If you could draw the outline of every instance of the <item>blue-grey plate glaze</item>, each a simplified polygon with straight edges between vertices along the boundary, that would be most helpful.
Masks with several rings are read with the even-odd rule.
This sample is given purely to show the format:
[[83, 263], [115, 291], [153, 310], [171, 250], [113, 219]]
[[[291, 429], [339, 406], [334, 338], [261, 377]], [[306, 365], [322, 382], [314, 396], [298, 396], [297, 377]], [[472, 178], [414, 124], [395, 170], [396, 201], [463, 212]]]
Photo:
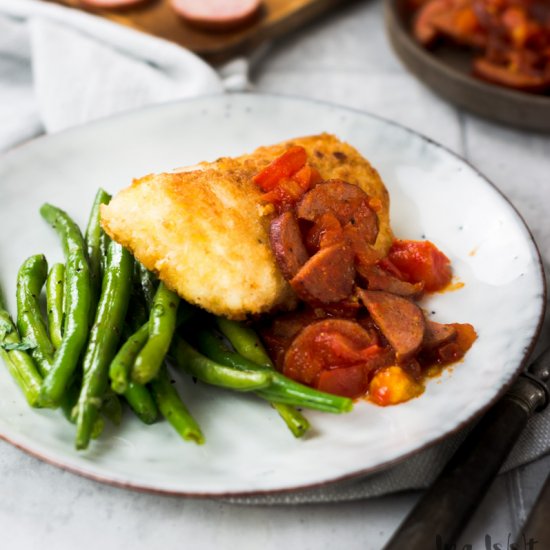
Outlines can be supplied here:
[[56, 238], [37, 213], [40, 205], [47, 200], [69, 211], [83, 225], [98, 186], [114, 192], [128, 185], [133, 177], [250, 151], [257, 146], [326, 130], [357, 147], [380, 172], [390, 192], [393, 229], [398, 237], [431, 240], [451, 258], [456, 279], [465, 285], [456, 291], [433, 295], [422, 303], [433, 319], [444, 322], [471, 322], [480, 336], [463, 361], [429, 383], [423, 396], [394, 407], [380, 408], [366, 402], [358, 402], [353, 412], [342, 417], [312, 412], [306, 414], [314, 427], [309, 437], [295, 441], [270, 406], [252, 396], [234, 394], [181, 379], [179, 383], [185, 399], [206, 433], [207, 443], [201, 447], [181, 441], [166, 422], [147, 427], [128, 414], [120, 428], [111, 429], [86, 452], [78, 453], [73, 448], [74, 430], [57, 411], [30, 410], [5, 369], [0, 369], [0, 437], [51, 463], [98, 480], [134, 488], [176, 494], [217, 497], [299, 489], [379, 469], [422, 448], [460, 427], [490, 405], [519, 372], [537, 335], [544, 306], [544, 282], [538, 252], [526, 226], [508, 201], [478, 172], [445, 149], [404, 128], [369, 115], [326, 104], [280, 97], [247, 94], [210, 97], [144, 109], [31, 142], [3, 157], [0, 162], [0, 210], [3, 224], [0, 236], [0, 278], [13, 312], [16, 269], [28, 255], [44, 252], [51, 263], [63, 258]]

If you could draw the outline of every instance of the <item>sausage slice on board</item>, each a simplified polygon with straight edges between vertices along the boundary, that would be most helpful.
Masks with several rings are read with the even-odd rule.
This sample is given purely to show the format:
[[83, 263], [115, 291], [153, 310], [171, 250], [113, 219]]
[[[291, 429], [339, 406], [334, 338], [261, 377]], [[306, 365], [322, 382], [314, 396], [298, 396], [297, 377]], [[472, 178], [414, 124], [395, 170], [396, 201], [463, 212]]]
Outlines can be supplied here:
[[422, 344], [425, 330], [425, 321], [421, 309], [413, 302], [405, 298], [382, 291], [373, 291], [358, 289], [359, 296], [376, 324], [395, 351], [397, 361], [401, 363], [408, 360], [418, 351]]
[[79, 0], [82, 5], [94, 8], [100, 8], [113, 9], [130, 7], [135, 5], [139, 5], [150, 0]]

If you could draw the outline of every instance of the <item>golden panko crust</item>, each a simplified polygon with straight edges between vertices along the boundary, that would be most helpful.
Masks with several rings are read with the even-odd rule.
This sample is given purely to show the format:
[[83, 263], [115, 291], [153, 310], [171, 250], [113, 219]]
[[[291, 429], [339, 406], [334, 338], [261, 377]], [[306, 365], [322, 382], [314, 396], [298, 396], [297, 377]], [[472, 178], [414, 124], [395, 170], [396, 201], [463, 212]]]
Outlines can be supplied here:
[[190, 171], [149, 175], [137, 180], [115, 196], [109, 205], [101, 207], [102, 225], [109, 236], [130, 250], [138, 260], [184, 299], [213, 313], [235, 319], [242, 319], [278, 308], [291, 309], [296, 302], [293, 292], [279, 270], [269, 244], [269, 225], [275, 213], [261, 201], [262, 193], [252, 181], [253, 176], [292, 145], [301, 145], [307, 150], [309, 163], [318, 169], [324, 179], [342, 179], [359, 186], [371, 197], [379, 199], [382, 206], [378, 214], [380, 231], [375, 247], [385, 253], [393, 241], [389, 221], [389, 196], [377, 172], [353, 147], [328, 134], [321, 135], [299, 138], [276, 145], [259, 148], [251, 154], [235, 158], [222, 158], [212, 163], [202, 163]]

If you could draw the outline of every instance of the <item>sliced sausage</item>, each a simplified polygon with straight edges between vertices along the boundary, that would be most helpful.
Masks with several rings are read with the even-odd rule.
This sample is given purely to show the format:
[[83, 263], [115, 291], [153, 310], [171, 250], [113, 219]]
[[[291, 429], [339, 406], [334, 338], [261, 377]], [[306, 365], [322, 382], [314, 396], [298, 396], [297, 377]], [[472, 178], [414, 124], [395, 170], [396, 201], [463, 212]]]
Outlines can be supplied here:
[[288, 280], [292, 279], [298, 272], [301, 267], [306, 263], [309, 257], [302, 240], [299, 226], [294, 215], [291, 211], [286, 211], [271, 222], [270, 229], [270, 244], [278, 265], [284, 277]]
[[226, 31], [234, 29], [244, 25], [252, 21], [258, 14], [261, 3], [261, 0], [170, 0], [171, 5], [175, 12], [190, 24], [201, 29], [222, 31]]
[[306, 241], [306, 247], [312, 254], [316, 253], [319, 249], [345, 242], [345, 237], [343, 229], [339, 221], [333, 213], [328, 212], [323, 214], [316, 219], [311, 229], [307, 232]]
[[322, 214], [329, 213], [334, 214], [343, 227], [350, 225], [350, 227], [358, 226], [364, 233], [362, 238], [371, 243], [376, 240], [378, 229], [378, 220], [376, 214], [369, 206], [369, 196], [359, 187], [340, 180], [329, 180], [316, 186], [306, 194], [297, 206], [297, 217], [303, 219], [315, 222]]
[[423, 283], [417, 283], [413, 284], [399, 279], [391, 275], [377, 265], [372, 265], [365, 267], [359, 264], [356, 269], [360, 275], [368, 281], [368, 290], [381, 290], [406, 297], [414, 297], [419, 295], [423, 289]]
[[100, 8], [113, 9], [131, 7], [135, 5], [139, 5], [150, 0], [79, 0], [82, 5], [94, 8]]
[[353, 295], [339, 302], [323, 305], [322, 311], [329, 317], [349, 318], [356, 319], [362, 307], [362, 305], [356, 296]]
[[442, 324], [426, 319], [424, 324], [426, 325], [422, 347], [424, 350], [430, 350], [447, 343], [455, 339], [457, 334], [457, 331], [454, 325], [450, 324]]
[[369, 312], [375, 323], [394, 350], [397, 362], [404, 362], [411, 358], [420, 348], [423, 340], [425, 329], [424, 317], [419, 307], [408, 299], [382, 291], [359, 290], [360, 298]]
[[359, 254], [366, 245], [372, 245], [376, 240], [378, 233], [378, 218], [376, 214], [367, 203], [363, 202], [357, 208], [353, 216], [344, 227], [344, 232], [349, 239], [355, 252]]
[[357, 268], [363, 268], [367, 269], [374, 265], [383, 260], [383, 253], [375, 248], [370, 244], [366, 243], [354, 242], [356, 243], [352, 243], [355, 256], [355, 260]]
[[267, 348], [270, 356], [274, 361], [277, 367], [282, 371], [285, 354], [290, 345], [299, 332], [305, 327], [312, 323], [324, 318], [324, 315], [318, 316], [315, 310], [311, 309], [301, 310], [277, 316], [267, 325], [261, 326], [259, 330], [263, 341]]
[[304, 328], [293, 341], [285, 355], [283, 373], [293, 379], [308, 384], [315, 384], [322, 371], [346, 367], [359, 364], [367, 365], [371, 359], [378, 355], [379, 348], [373, 343], [371, 335], [354, 321], [338, 319], [327, 319], [310, 324]]
[[451, 0], [432, 0], [423, 4], [417, 13], [414, 21], [413, 30], [414, 36], [422, 45], [427, 46], [432, 45], [440, 33], [433, 23], [434, 18], [442, 14], [449, 12], [452, 8], [452, 4]]
[[477, 338], [477, 334], [473, 326], [467, 323], [454, 323], [453, 325], [456, 331], [456, 338], [452, 341], [437, 348], [437, 352], [440, 364], [448, 364], [458, 361], [463, 358], [465, 354], [473, 344]]
[[542, 70], [537, 74], [530, 74], [526, 72], [511, 70], [507, 65], [498, 65], [484, 58], [479, 57], [475, 59], [473, 65], [475, 74], [479, 77], [490, 82], [505, 86], [522, 91], [538, 93], [550, 89], [550, 76], [547, 71], [545, 74]]
[[311, 304], [324, 304], [341, 301], [348, 297], [352, 292], [355, 275], [355, 270], [353, 262], [353, 254], [349, 246], [342, 244], [322, 249], [307, 261], [290, 282], [292, 287], [300, 299]]

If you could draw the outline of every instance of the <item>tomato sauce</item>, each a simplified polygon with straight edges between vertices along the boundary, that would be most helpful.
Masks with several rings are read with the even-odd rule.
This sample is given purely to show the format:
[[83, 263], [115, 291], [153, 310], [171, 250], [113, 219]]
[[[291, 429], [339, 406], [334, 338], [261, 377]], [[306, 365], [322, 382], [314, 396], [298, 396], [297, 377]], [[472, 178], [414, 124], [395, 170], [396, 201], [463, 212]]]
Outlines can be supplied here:
[[478, 336], [470, 324], [441, 324], [428, 319], [417, 303], [424, 294], [449, 289], [452, 285], [452, 271], [449, 259], [430, 241], [395, 240], [384, 258], [372, 248], [378, 233], [377, 203], [358, 187], [341, 180], [323, 180], [316, 169], [309, 164], [305, 149], [293, 146], [254, 177], [254, 181], [264, 192], [263, 199], [273, 205], [278, 215], [271, 223], [270, 240], [279, 268], [301, 301], [295, 312], [275, 315], [258, 323], [257, 327], [277, 368], [290, 378], [323, 391], [352, 398], [366, 398], [380, 406], [394, 405], [421, 395], [427, 378], [439, 372], [446, 366], [460, 361]]

